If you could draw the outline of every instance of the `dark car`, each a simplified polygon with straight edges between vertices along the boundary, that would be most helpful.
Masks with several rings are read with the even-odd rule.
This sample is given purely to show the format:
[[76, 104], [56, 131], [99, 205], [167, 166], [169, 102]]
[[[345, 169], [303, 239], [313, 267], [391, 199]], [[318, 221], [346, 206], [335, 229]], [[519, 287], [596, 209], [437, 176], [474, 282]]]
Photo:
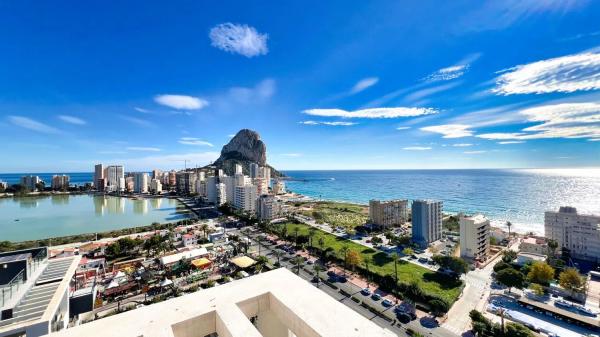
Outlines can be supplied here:
[[405, 313], [401, 312], [399, 313], [397, 313], [397, 318], [401, 323], [406, 324], [410, 322], [411, 320], [411, 316]]
[[371, 299], [375, 301], [379, 301], [381, 299], [381, 295], [377, 294], [378, 293], [373, 293], [373, 296], [372, 294]]

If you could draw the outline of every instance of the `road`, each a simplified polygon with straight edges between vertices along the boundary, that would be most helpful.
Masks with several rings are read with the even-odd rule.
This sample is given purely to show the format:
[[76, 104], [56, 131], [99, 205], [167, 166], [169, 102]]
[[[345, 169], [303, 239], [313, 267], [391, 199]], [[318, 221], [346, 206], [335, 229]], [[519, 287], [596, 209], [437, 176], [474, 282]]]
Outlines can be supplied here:
[[[341, 283], [337, 282], [335, 284], [338, 288], [351, 295], [348, 296], [333, 288], [324, 283], [317, 284], [311, 281], [315, 275], [307, 272], [304, 268], [312, 270], [312, 265], [304, 263], [301, 267], [298, 275], [332, 297], [349, 307], [380, 326], [388, 329], [400, 336], [408, 336], [407, 329], [408, 328], [421, 333], [425, 336], [444, 337], [456, 337], [457, 335], [442, 327], [428, 328], [422, 326], [419, 320], [414, 320], [406, 324], [402, 324], [396, 321], [396, 316], [392, 307], [386, 308], [381, 304], [381, 300], [375, 301], [368, 297], [361, 294], [361, 288], [350, 282]], [[260, 255], [266, 256], [273, 263], [277, 261], [276, 257], [273, 253], [274, 249], [274, 245], [264, 242], [260, 246]], [[289, 258], [289, 255], [285, 254], [286, 258], [280, 258], [281, 266], [289, 269], [294, 272], [297, 272], [297, 268]], [[366, 308], [355, 302], [350, 298], [353, 296], [368, 304], [371, 308], [376, 308], [380, 311], [380, 315], [375, 314]], [[251, 250], [259, 252], [259, 249], [256, 238], [259, 232], [255, 232], [249, 235], [252, 240]], [[325, 277], [325, 271], [321, 273], [321, 277]], [[381, 315], [389, 318], [385, 320]]]

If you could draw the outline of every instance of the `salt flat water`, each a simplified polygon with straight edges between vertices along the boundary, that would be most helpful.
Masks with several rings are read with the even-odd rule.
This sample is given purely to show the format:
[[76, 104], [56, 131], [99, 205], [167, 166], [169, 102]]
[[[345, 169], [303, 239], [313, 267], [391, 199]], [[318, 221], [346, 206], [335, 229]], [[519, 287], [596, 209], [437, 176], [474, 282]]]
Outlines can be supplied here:
[[349, 171], [286, 171], [285, 174], [295, 180], [285, 182], [287, 187], [293, 191], [313, 198], [367, 204], [370, 199], [435, 199], [444, 201], [444, 211], [449, 212], [482, 213], [491, 219], [493, 223], [498, 226], [509, 220], [514, 224], [513, 230], [520, 232], [532, 231], [543, 234], [544, 211], [557, 210], [560, 205], [576, 206], [580, 213], [593, 213], [600, 214], [600, 169], [527, 169], [495, 170], [490, 169], [456, 170], [371, 170]]
[[175, 199], [162, 198], [134, 199], [112, 196], [98, 196], [83, 194], [85, 195], [60, 195], [33, 197], [0, 198], [0, 240], [19, 241], [38, 239], [87, 233], [101, 232], [124, 228], [149, 225], [155, 222], [161, 223], [177, 221], [189, 217], [189, 211]]

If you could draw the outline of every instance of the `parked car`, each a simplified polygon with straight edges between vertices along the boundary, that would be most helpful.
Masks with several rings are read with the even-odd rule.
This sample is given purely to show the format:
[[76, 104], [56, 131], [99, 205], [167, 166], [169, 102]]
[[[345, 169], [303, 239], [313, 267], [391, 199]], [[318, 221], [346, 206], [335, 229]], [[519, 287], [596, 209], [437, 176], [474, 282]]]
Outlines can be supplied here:
[[381, 299], [381, 295], [377, 294], [378, 293], [373, 293], [373, 295], [371, 297], [372, 300], [377, 301]]
[[366, 296], [372, 295], [371, 294], [371, 292], [369, 288], [364, 288], [361, 290], [361, 294], [365, 295]]
[[388, 299], [385, 299], [381, 302], [383, 306], [388, 307], [392, 306], [393, 304], [393, 302], [392, 301]]

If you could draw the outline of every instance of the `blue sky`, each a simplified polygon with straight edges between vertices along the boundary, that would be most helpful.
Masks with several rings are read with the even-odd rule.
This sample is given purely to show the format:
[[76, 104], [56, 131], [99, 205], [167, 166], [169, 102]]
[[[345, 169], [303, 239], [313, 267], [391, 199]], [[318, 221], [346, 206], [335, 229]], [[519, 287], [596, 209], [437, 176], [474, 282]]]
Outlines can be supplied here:
[[257, 130], [267, 144], [269, 163], [280, 169], [499, 168], [516, 167], [600, 167], [600, 2], [586, 1], [383, 1], [350, 3], [346, 1], [300, 2], [219, 2], [179, 1], [168, 4], [150, 1], [116, 3], [3, 1], [0, 16], [0, 140], [3, 145], [0, 172], [89, 171], [95, 162], [124, 164], [128, 170], [181, 168], [187, 159], [191, 165], [204, 165], [217, 157], [222, 145], [242, 127]]

